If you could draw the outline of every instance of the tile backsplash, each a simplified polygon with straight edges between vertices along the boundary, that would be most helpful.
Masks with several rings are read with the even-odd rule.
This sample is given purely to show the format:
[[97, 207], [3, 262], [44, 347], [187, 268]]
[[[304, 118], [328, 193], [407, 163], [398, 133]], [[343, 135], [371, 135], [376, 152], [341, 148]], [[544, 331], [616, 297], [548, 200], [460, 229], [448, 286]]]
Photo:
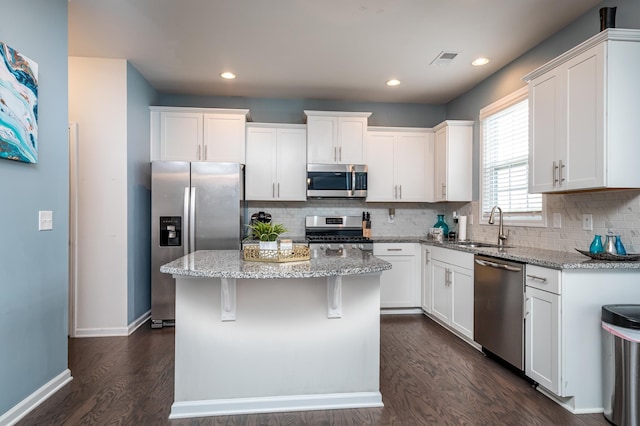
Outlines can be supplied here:
[[[546, 195], [547, 227], [526, 227], [504, 226], [509, 233], [508, 243], [512, 245], [573, 252], [575, 248], [588, 249], [595, 234], [606, 235], [608, 229], [621, 236], [628, 253], [640, 253], [640, 190], [618, 190], [609, 191]], [[460, 215], [473, 216], [473, 223], [467, 226], [468, 239], [492, 242], [497, 239], [497, 225], [478, 224], [479, 210], [477, 201], [465, 203], [368, 203], [358, 200], [310, 200], [306, 202], [248, 202], [248, 215], [262, 210], [271, 214], [275, 223], [282, 223], [288, 230], [287, 236], [304, 236], [304, 218], [308, 215], [348, 215], [361, 216], [363, 211], [371, 212], [373, 237], [402, 236], [424, 237], [437, 220], [437, 214], [445, 214], [445, 222], [454, 229], [452, 214], [456, 210]], [[582, 214], [593, 214], [593, 231], [582, 230]], [[561, 213], [561, 228], [552, 228], [554, 213]], [[388, 219], [389, 208], [395, 208], [395, 217], [392, 224]]]
[[[628, 253], [640, 253], [640, 190], [616, 190], [612, 191], [589, 192], [566, 194], [545, 194], [547, 222], [547, 227], [525, 227], [505, 226], [505, 231], [509, 231], [508, 243], [512, 245], [573, 252], [575, 248], [587, 250], [594, 236], [598, 234], [604, 237], [609, 229], [615, 234], [620, 235]], [[497, 239], [497, 225], [478, 224], [479, 203], [475, 201], [464, 205], [458, 212], [462, 215], [473, 214], [476, 222], [466, 228], [469, 239], [492, 242]], [[593, 218], [593, 231], [582, 230], [583, 214], [591, 214]], [[553, 213], [561, 213], [561, 228], [553, 228]]]

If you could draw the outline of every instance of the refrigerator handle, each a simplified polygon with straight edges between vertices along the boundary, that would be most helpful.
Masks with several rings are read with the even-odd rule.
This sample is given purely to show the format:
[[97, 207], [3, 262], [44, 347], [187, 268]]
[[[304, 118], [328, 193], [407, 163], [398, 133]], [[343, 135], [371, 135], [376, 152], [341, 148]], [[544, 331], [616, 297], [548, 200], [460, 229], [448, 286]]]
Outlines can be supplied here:
[[190, 201], [189, 222], [190, 226], [189, 227], [189, 252], [195, 252], [195, 209], [196, 199], [195, 201], [196, 193], [196, 187], [191, 187]]
[[183, 254], [186, 255], [189, 253], [189, 240], [184, 237], [190, 235], [190, 229], [191, 225], [189, 219], [189, 187], [184, 187], [183, 206], [183, 222], [184, 220], [183, 226]]

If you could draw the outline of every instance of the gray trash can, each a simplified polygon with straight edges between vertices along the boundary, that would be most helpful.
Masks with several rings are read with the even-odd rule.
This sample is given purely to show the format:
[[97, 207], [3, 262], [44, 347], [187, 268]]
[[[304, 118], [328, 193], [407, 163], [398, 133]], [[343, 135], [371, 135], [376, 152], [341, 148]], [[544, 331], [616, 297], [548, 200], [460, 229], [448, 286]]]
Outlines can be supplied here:
[[603, 398], [604, 416], [610, 422], [618, 426], [640, 426], [640, 305], [619, 304], [619, 305], [603, 305], [601, 317], [602, 322], [603, 386]]

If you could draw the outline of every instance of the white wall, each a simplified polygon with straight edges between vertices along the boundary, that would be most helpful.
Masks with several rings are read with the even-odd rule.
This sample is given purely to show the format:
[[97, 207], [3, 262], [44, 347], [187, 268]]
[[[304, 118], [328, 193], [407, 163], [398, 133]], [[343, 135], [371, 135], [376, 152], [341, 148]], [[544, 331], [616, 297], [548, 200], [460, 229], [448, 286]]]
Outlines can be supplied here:
[[123, 60], [70, 57], [69, 62], [69, 121], [78, 123], [78, 264], [76, 318], [76, 335], [126, 334], [127, 325], [127, 167], [126, 159], [127, 145], [127, 62]]

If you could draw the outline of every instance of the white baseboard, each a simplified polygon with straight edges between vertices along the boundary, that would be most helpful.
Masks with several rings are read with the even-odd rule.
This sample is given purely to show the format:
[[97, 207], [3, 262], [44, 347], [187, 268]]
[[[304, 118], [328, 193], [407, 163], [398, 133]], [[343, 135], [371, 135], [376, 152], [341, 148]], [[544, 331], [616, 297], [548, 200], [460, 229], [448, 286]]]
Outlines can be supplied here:
[[61, 388], [72, 380], [71, 372], [68, 368], [48, 382], [1, 416], [0, 417], [0, 425], [5, 426], [5, 425], [10, 426], [15, 424], [42, 403]]
[[134, 332], [151, 318], [151, 310], [149, 310], [143, 314], [131, 323], [128, 327], [128, 335], [130, 335]]
[[126, 327], [98, 328], [76, 328], [75, 338], [96, 337], [105, 337], [128, 336], [141, 326], [151, 318], [151, 311], [149, 310], [143, 314]]
[[388, 315], [392, 314], [395, 315], [418, 314], [422, 314], [423, 310], [420, 308], [381, 308], [380, 313], [382, 315]]
[[576, 408], [575, 405], [575, 397], [569, 397], [567, 398], [558, 396], [549, 391], [544, 387], [539, 385], [536, 389], [541, 393], [565, 409], [573, 414], [583, 414], [604, 413], [604, 407], [598, 407]]
[[281, 412], [338, 409], [383, 407], [381, 392], [355, 392], [353, 393], [307, 395], [297, 395], [277, 397], [239, 398], [197, 401], [173, 402], [169, 419], [189, 418], [198, 417], [243, 414]]

